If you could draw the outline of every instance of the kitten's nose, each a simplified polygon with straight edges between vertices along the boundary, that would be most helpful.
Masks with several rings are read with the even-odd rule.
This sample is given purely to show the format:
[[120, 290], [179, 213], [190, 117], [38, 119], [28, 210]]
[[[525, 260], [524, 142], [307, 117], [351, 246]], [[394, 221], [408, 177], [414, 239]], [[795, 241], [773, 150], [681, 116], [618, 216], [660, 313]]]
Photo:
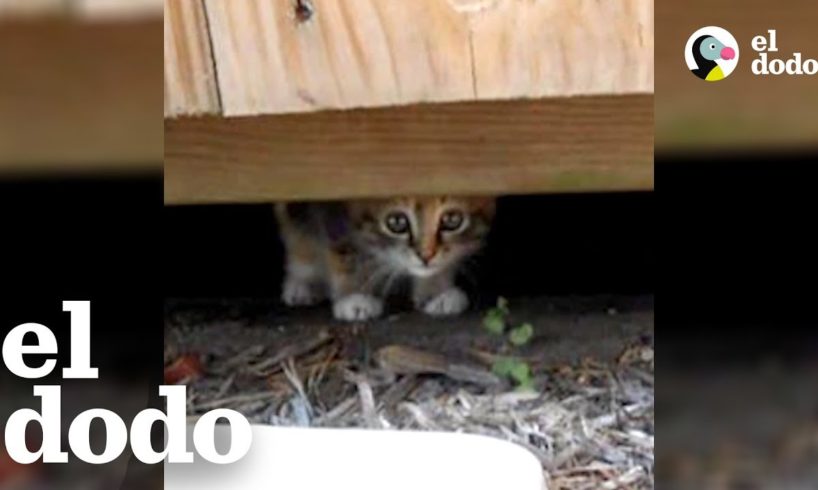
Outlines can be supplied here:
[[433, 240], [425, 240], [418, 243], [415, 249], [416, 254], [424, 266], [428, 266], [431, 261], [437, 253], [438, 249], [438, 243]]
[[420, 259], [424, 266], [428, 266], [430, 261], [433, 259], [436, 254], [436, 250], [431, 250], [429, 251], [419, 252], [418, 255], [419, 259]]

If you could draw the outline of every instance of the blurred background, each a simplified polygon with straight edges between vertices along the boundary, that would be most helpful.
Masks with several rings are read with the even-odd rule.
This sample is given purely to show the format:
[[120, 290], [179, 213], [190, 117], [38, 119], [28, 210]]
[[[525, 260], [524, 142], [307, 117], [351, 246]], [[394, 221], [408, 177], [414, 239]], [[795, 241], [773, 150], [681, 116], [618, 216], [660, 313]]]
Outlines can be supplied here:
[[[60, 369], [69, 355], [68, 315], [62, 312], [62, 300], [83, 299], [91, 300], [92, 364], [100, 368], [100, 381], [61, 382], [58, 372], [38, 384], [62, 384], [63, 446], [67, 445], [67, 426], [79, 412], [92, 408], [107, 407], [128, 421], [142, 409], [158, 405], [156, 387], [161, 384], [162, 296], [156, 285], [161, 275], [157, 246], [160, 233], [162, 197], [162, 4], [157, 1], [127, 0], [0, 0], [0, 228], [4, 293], [0, 323], [0, 337], [20, 323], [37, 322], [48, 326], [58, 336]], [[11, 460], [0, 443], [0, 489], [48, 489], [162, 488], [162, 468], [133, 462], [128, 451], [110, 465], [96, 466], [83, 464], [19, 466]], [[0, 375], [0, 427], [12, 412], [23, 407], [39, 408], [39, 400], [32, 396], [33, 381], [18, 379], [4, 369]], [[91, 447], [99, 453], [105, 434], [96, 425], [91, 432]], [[33, 449], [42, 435], [31, 425], [26, 436]]]
[[[804, 59], [818, 57], [814, 24], [818, 13], [818, 6], [810, 0], [789, 0], [773, 3], [762, 0], [723, 0], [682, 2], [667, 0], [655, 0], [656, 43], [655, 48], [655, 97], [656, 151], [665, 152], [772, 149], [790, 153], [794, 150], [814, 149], [818, 143], [818, 120], [815, 116], [818, 99], [815, 76], [754, 76], [751, 71], [751, 62], [759, 56], [750, 45], [753, 36], [767, 35], [767, 29], [778, 29], [778, 57], [786, 61], [796, 52], [801, 52]], [[729, 78], [719, 83], [705, 83], [691, 74], [683, 61], [685, 45], [689, 36], [699, 28], [713, 25], [730, 31], [740, 45], [738, 68]]]
[[0, 128], [0, 172], [82, 170], [111, 171], [132, 170], [161, 171], [163, 136], [161, 121], [162, 101], [162, 2], [147, 0], [0, 0]]
[[[812, 224], [815, 210], [814, 167], [818, 160], [818, 81], [814, 76], [753, 76], [750, 64], [757, 56], [750, 43], [753, 37], [777, 28], [780, 59], [787, 60], [797, 51], [807, 58], [818, 58], [817, 5], [807, 0], [791, 0], [780, 2], [715, 0], [655, 1], [656, 159], [658, 265], [657, 276], [658, 348], [664, 359], [658, 366], [657, 423], [662, 442], [656, 450], [658, 488], [815, 488], [818, 483], [818, 393], [814, 388], [818, 365], [818, 346], [814, 308], [816, 260]], [[684, 44], [695, 30], [712, 24], [729, 30], [741, 45], [738, 68], [727, 80], [707, 84], [690, 74], [683, 60]]]

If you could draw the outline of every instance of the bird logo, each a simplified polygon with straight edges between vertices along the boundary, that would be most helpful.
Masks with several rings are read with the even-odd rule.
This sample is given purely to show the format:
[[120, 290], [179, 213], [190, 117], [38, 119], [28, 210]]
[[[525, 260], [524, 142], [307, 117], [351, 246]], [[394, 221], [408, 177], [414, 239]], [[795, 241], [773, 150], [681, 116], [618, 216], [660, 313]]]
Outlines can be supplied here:
[[698, 30], [690, 37], [685, 49], [685, 57], [689, 70], [700, 79], [710, 82], [720, 81], [728, 77], [736, 67], [739, 53], [738, 44], [733, 36], [727, 30], [714, 26], [710, 26]]

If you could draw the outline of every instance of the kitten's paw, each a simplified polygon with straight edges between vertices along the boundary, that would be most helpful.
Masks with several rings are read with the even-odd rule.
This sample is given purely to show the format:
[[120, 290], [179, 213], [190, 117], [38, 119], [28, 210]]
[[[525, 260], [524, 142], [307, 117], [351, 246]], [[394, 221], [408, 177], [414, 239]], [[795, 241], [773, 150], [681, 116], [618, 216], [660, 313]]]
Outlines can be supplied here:
[[375, 318], [381, 315], [383, 311], [383, 302], [379, 299], [373, 296], [364, 294], [352, 294], [335, 301], [333, 307], [333, 314], [336, 319], [346, 321], [361, 321]]
[[460, 314], [468, 308], [469, 302], [467, 295], [460, 289], [456, 287], [453, 287], [444, 291], [424, 304], [421, 309], [427, 314], [433, 316], [447, 316]]
[[323, 297], [316, 285], [308, 281], [299, 279], [289, 278], [284, 282], [282, 294], [282, 301], [289, 306], [307, 306], [316, 304], [321, 301]]

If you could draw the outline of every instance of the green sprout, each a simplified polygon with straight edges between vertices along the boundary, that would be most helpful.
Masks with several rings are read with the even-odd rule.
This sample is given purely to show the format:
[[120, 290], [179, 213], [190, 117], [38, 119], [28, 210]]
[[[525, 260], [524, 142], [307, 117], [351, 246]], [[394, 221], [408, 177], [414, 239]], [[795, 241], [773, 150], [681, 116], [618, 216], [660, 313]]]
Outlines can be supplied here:
[[497, 305], [489, 310], [483, 320], [483, 324], [487, 331], [496, 335], [502, 335], [505, 333], [506, 325], [506, 318], [509, 313], [508, 304], [506, 298], [500, 297], [497, 302]]
[[[488, 310], [483, 320], [483, 325], [492, 335], [503, 336], [508, 332], [506, 348], [502, 349], [507, 351], [510, 347], [520, 347], [528, 343], [532, 338], [534, 334], [533, 326], [529, 323], [524, 323], [508, 331], [510, 311], [507, 300], [499, 296], [496, 306]], [[525, 361], [511, 357], [502, 357], [493, 362], [492, 371], [499, 376], [510, 380], [515, 384], [517, 391], [534, 391], [533, 378], [530, 367]]]
[[533, 380], [530, 366], [526, 362], [516, 358], [506, 357], [497, 359], [492, 367], [492, 371], [498, 376], [512, 380], [515, 384], [518, 390], [525, 391], [529, 391], [533, 389]]
[[510, 331], [509, 336], [509, 341], [515, 346], [522, 346], [526, 344], [530, 341], [533, 336], [534, 332], [533, 327], [530, 323], [525, 323]]

